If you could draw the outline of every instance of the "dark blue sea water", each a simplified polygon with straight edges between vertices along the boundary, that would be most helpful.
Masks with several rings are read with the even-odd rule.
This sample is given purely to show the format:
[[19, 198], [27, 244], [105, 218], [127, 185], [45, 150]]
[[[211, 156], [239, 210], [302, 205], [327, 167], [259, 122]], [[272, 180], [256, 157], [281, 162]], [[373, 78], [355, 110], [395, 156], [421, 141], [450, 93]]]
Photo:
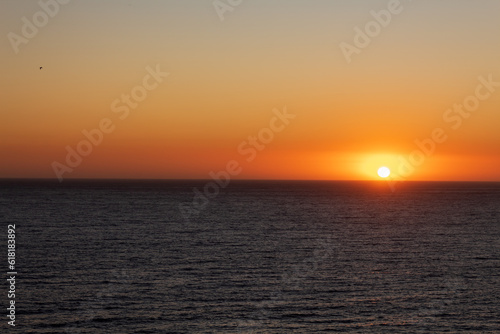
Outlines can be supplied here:
[[[400, 183], [394, 192], [383, 182], [233, 181], [187, 220], [178, 209], [193, 202], [193, 187], [203, 190], [204, 181], [66, 181], [61, 184], [53, 181], [0, 181], [0, 213], [5, 254], [7, 247], [7, 224], [16, 225], [16, 327], [7, 325], [8, 285], [4, 278], [2, 298], [2, 332], [37, 333], [409, 333], [500, 333], [500, 183]], [[3, 276], [7, 278], [7, 260], [4, 254]]]

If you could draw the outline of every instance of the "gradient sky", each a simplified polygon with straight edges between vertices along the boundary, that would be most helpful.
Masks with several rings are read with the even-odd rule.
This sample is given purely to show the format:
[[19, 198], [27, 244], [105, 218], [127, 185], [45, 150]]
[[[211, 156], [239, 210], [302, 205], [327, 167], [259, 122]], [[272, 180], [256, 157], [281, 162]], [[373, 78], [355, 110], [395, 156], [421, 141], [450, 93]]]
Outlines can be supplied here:
[[[101, 119], [110, 118], [115, 128], [70, 172], [64, 173], [64, 178], [208, 178], [210, 173], [225, 169], [228, 161], [236, 160], [242, 169], [234, 178], [249, 179], [377, 179], [376, 168], [386, 164], [393, 172], [392, 177], [413, 180], [500, 180], [500, 85], [460, 124], [443, 118], [447, 110], [475, 93], [481, 76], [500, 83], [500, 1], [496, 0], [402, 0], [399, 13], [348, 63], [339, 45], [343, 42], [354, 45], [355, 27], [361, 28], [374, 19], [370, 11], [386, 10], [390, 1], [264, 0], [245, 1], [224, 14], [222, 22], [211, 1], [75, 0], [60, 6], [59, 11], [15, 52], [9, 39], [9, 32], [22, 36], [23, 16], [33, 23], [33, 16], [42, 10], [38, 1], [2, 0], [0, 4], [1, 55], [0, 72], [0, 158], [0, 178], [17, 177], [56, 178], [52, 162], [66, 164], [67, 146], [74, 148], [85, 138], [81, 131], [98, 128]], [[112, 110], [111, 104], [143, 81], [148, 66], [170, 73], [124, 120]], [[240, 145], [267, 127], [274, 116], [273, 109], [284, 110], [296, 116], [250, 161], [237, 150]], [[403, 158], [410, 164], [412, 152], [418, 148], [414, 141], [428, 139], [435, 128], [442, 128], [447, 138], [407, 174], [400, 173]]]

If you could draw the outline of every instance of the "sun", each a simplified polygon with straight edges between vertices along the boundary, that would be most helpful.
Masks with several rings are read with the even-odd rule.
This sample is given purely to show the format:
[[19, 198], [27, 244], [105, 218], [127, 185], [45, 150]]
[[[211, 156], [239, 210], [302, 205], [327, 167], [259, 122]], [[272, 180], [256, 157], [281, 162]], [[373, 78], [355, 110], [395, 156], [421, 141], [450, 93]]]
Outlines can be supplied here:
[[384, 166], [383, 166], [379, 168], [377, 172], [380, 177], [385, 178], [389, 176], [390, 174], [390, 169]]

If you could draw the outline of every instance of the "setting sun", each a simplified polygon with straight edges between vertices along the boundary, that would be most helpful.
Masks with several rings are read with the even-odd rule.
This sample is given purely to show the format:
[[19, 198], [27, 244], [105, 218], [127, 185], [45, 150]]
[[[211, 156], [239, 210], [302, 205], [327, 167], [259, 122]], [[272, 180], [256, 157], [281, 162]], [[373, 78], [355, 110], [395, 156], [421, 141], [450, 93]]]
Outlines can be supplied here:
[[385, 178], [389, 176], [390, 174], [390, 169], [384, 166], [378, 169], [378, 172], [377, 172], [380, 177]]

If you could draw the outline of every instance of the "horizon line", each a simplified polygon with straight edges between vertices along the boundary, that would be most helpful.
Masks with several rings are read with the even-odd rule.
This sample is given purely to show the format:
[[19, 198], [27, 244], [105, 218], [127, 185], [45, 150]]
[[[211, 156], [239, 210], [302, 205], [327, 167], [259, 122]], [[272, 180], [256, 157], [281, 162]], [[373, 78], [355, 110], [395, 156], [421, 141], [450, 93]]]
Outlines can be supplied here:
[[[288, 182], [292, 181], [303, 182], [443, 182], [456, 183], [460, 182], [477, 183], [500, 183], [500, 180], [409, 180], [387, 179], [230, 179], [230, 182], [237, 181], [246, 181], [244, 182], [253, 181], [277, 181]], [[75, 181], [193, 181], [191, 182], [200, 181], [215, 181], [211, 178], [84, 178], [86, 177], [78, 178], [68, 178], [61, 182], [56, 178], [9, 177], [0, 177], [0, 182], [7, 181], [53, 181], [60, 183]]]

